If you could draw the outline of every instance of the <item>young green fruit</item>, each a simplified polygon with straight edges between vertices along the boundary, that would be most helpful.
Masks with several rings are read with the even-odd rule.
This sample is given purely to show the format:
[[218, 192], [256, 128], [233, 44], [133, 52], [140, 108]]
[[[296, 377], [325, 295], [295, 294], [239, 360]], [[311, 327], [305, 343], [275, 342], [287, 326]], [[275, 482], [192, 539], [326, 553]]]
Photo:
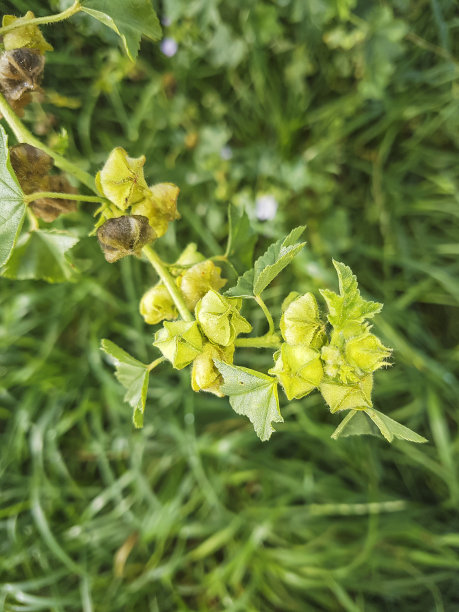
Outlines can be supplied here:
[[320, 386], [319, 389], [324, 399], [330, 408], [331, 413], [348, 409], [363, 410], [372, 407], [371, 394], [373, 383], [373, 376], [369, 374], [357, 382], [348, 384], [340, 383], [325, 379]]
[[133, 205], [132, 212], [135, 214], [140, 214], [147, 217], [151, 226], [155, 231], [158, 237], [162, 236], [166, 233], [169, 223], [180, 218], [177, 208], [177, 201], [180, 189], [175, 185], [171, 183], [161, 183], [151, 186], [148, 191], [144, 193], [144, 198], [139, 202]]
[[180, 288], [185, 300], [187, 307], [192, 311], [200, 299], [210, 290], [218, 291], [227, 283], [227, 279], [221, 278], [221, 268], [217, 267], [211, 260], [207, 260], [198, 263], [183, 272], [177, 279], [177, 284]]
[[235, 348], [234, 344], [227, 347], [220, 347], [208, 342], [204, 344], [202, 352], [193, 360], [192, 377], [192, 388], [195, 392], [201, 390], [212, 393], [220, 397], [224, 395], [220, 390], [223, 383], [223, 378], [218, 370], [215, 366], [214, 359], [220, 360], [230, 364], [233, 362], [233, 357]]
[[[128, 208], [142, 201], [149, 192], [144, 176], [143, 169], [146, 160], [145, 156], [134, 158], [129, 157], [126, 151], [121, 147], [116, 147], [110, 154], [103, 168], [96, 176], [96, 183], [100, 192], [119, 208], [124, 211]], [[132, 211], [136, 214], [141, 215], [141, 212]]]
[[318, 305], [314, 296], [311, 292], [298, 297], [289, 303], [281, 318], [280, 325], [281, 332], [284, 339], [288, 344], [309, 346], [312, 348], [320, 348], [323, 344], [325, 340], [325, 327], [320, 318]]
[[238, 313], [242, 304], [242, 300], [238, 298], [226, 298], [213, 290], [209, 290], [206, 294], [197, 304], [195, 310], [196, 317], [202, 330], [209, 340], [214, 343], [223, 346], [228, 346], [234, 343], [236, 337], [241, 333], [249, 333], [252, 329], [250, 323]]
[[28, 11], [24, 16], [19, 18], [13, 15], [4, 15], [2, 21], [2, 26], [5, 27], [14, 23], [17, 26], [22, 23], [24, 25], [8, 32], [3, 36], [3, 44], [6, 51], [24, 48], [37, 49], [42, 55], [47, 51], [53, 51], [53, 47], [46, 41], [38, 26], [34, 24], [27, 24], [30, 20], [35, 18], [33, 11]]
[[308, 394], [321, 384], [323, 377], [323, 369], [319, 352], [313, 349], [299, 345], [294, 346], [283, 342], [280, 350], [275, 353], [275, 366], [269, 370], [269, 374], [277, 376], [289, 400], [301, 398]]
[[175, 369], [182, 369], [188, 365], [201, 353], [203, 345], [203, 339], [196, 322], [178, 321], [174, 322], [164, 322], [163, 327], [155, 335], [155, 340], [153, 343], [170, 362]]
[[153, 325], [165, 320], [173, 320], [178, 317], [178, 313], [173, 301], [167, 289], [164, 284], [161, 282], [148, 290], [142, 297], [140, 303], [140, 312], [147, 324]]

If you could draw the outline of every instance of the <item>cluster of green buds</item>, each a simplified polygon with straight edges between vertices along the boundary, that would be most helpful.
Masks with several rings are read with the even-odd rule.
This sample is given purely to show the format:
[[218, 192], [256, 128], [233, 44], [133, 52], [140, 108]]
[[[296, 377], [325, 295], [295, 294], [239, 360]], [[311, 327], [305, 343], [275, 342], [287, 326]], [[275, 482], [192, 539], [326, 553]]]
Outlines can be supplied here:
[[31, 92], [38, 91], [42, 77], [45, 61], [44, 52], [53, 50], [52, 46], [47, 43], [40, 30], [35, 24], [28, 23], [35, 15], [29, 10], [25, 16], [19, 18], [12, 15], [3, 15], [2, 27], [24, 24], [5, 33], [2, 42], [3, 49], [0, 55], [0, 90], [16, 113], [21, 117], [25, 106], [31, 102]]
[[160, 183], [149, 187], [146, 182], [143, 168], [146, 160], [145, 156], [131, 158], [123, 148], [117, 147], [110, 154], [103, 168], [96, 176], [96, 184], [100, 195], [109, 200], [96, 213], [101, 215], [97, 227], [97, 235], [107, 261], [111, 263], [131, 254], [139, 254], [143, 246], [164, 235], [170, 222], [180, 217], [177, 210], [178, 187], [171, 183]]

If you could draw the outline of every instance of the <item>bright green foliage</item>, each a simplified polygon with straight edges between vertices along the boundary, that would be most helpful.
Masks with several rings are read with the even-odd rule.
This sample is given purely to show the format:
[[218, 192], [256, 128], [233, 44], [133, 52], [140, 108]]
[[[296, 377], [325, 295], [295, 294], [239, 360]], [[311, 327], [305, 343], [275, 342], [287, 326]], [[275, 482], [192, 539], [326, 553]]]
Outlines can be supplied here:
[[242, 300], [234, 298], [226, 298], [213, 290], [209, 290], [206, 294], [198, 303], [195, 310], [197, 320], [204, 334], [213, 342], [222, 346], [228, 346], [234, 343], [237, 336], [242, 333], [248, 333], [253, 329], [250, 324], [239, 312], [242, 305]]
[[82, 10], [113, 30], [120, 36], [126, 53], [133, 62], [138, 54], [142, 35], [154, 41], [161, 39], [161, 28], [157, 17], [150, 0], [82, 0]]
[[8, 141], [4, 128], [0, 126], [0, 266], [3, 266], [8, 260], [21, 230], [26, 212], [26, 205], [24, 201], [24, 197], [9, 160]]
[[143, 417], [148, 389], [149, 377], [149, 370], [147, 365], [137, 360], [110, 340], [103, 339], [101, 343], [102, 350], [110, 356], [114, 362], [116, 368], [115, 375], [118, 380], [126, 390], [124, 400], [130, 404], [134, 410], [133, 417], [133, 422], [135, 427], [139, 428], [143, 426]]
[[169, 322], [166, 321], [161, 329], [155, 334], [155, 339], [154, 344], [170, 362], [175, 369], [181, 369], [189, 365], [202, 350], [203, 340], [196, 321], [190, 322], [183, 321]]
[[340, 295], [339, 295], [327, 289], [319, 290], [325, 300], [329, 309], [328, 320], [333, 325], [336, 330], [340, 330], [344, 327], [354, 323], [361, 323], [367, 318], [371, 318], [382, 310], [382, 304], [364, 300], [360, 295], [357, 285], [357, 280], [350, 268], [342, 263], [332, 260], [338, 275]]
[[234, 205], [230, 205], [228, 209], [228, 238], [226, 251], [226, 255], [240, 273], [252, 265], [254, 247], [257, 240], [257, 236], [252, 228], [246, 212], [241, 210]]
[[291, 231], [288, 236], [273, 243], [261, 257], [257, 259], [253, 268], [240, 277], [235, 287], [228, 290], [225, 294], [231, 297], [239, 297], [252, 298], [261, 294], [262, 292], [283, 269], [288, 265], [304, 246], [305, 242], [299, 243], [298, 240], [306, 227], [300, 226]]
[[335, 430], [331, 436], [332, 439], [336, 440], [341, 437], [342, 438], [357, 435], [373, 435], [378, 437], [379, 433], [377, 428], [368, 417], [366, 411], [358, 410], [350, 410]]
[[215, 360], [216, 365], [224, 379], [224, 383], [221, 388], [222, 392], [229, 396], [230, 404], [236, 413], [247, 416], [254, 426], [255, 432], [262, 441], [268, 440], [274, 430], [272, 422], [284, 422], [280, 413], [276, 379], [251, 369], [229, 365], [221, 361]]
[[53, 230], [36, 230], [24, 234], [20, 237], [7, 264], [2, 270], [2, 275], [8, 278], [21, 280], [30, 279], [42, 280], [52, 283], [63, 282], [72, 280], [78, 275], [78, 270], [72, 261], [67, 252], [78, 243], [79, 239], [65, 232]]
[[394, 438], [417, 443], [424, 443], [428, 440], [397, 422], [381, 412], [373, 408], [366, 410], [368, 415], [377, 426], [381, 433], [386, 439], [388, 442], [392, 442]]

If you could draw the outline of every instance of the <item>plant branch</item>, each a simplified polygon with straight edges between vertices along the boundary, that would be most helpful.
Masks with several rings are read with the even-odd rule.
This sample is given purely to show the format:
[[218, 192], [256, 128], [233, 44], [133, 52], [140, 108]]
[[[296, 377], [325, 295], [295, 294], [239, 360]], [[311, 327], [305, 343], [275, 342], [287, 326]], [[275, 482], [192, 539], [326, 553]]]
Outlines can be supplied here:
[[0, 94], [0, 113], [4, 118], [13, 132], [19, 143], [27, 143], [40, 149], [52, 157], [57, 167], [73, 176], [80, 182], [88, 187], [92, 191], [97, 194], [94, 178], [90, 174], [83, 170], [54, 151], [35, 137], [24, 125], [11, 108], [2, 94]]
[[89, 196], [82, 194], [78, 194], [58, 192], [36, 192], [24, 196], [24, 201], [28, 203], [38, 199], [50, 198], [57, 199], [67, 199], [78, 201], [88, 202], [105, 203], [109, 202], [107, 199], [101, 196]]
[[160, 357], [150, 363], [147, 368], [148, 372], [150, 372], [159, 365], [163, 362], [167, 360], [166, 359], [165, 357]]
[[147, 245], [141, 249], [151, 264], [166, 287], [182, 319], [186, 321], [193, 321], [194, 318], [188, 309], [184, 301], [182, 294], [175, 281], [160, 258], [151, 246]]
[[15, 22], [9, 25], [0, 28], [0, 36], [2, 36], [8, 32], [21, 27], [32, 25], [38, 25], [42, 24], [44, 25], [59, 22], [69, 18], [81, 10], [80, 0], [75, 0], [74, 4], [65, 10], [57, 14], [35, 18], [25, 21], [19, 23]]
[[281, 340], [278, 334], [273, 334], [269, 333], [265, 335], [258, 337], [240, 338], [236, 339], [235, 344], [236, 347], [253, 348], [280, 348]]
[[275, 333], [275, 329], [274, 322], [270, 313], [266, 305], [262, 299], [261, 296], [255, 296], [256, 301], [263, 311], [268, 322], [269, 327], [269, 331], [268, 333], [272, 335]]

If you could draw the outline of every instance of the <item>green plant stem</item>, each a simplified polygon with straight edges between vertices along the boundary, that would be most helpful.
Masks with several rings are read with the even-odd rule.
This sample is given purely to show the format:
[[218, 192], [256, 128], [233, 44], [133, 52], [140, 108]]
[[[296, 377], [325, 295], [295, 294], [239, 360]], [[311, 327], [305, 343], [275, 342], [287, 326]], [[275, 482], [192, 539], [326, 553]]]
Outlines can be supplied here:
[[81, 10], [80, 0], [75, 0], [74, 4], [65, 10], [60, 13], [53, 15], [29, 19], [25, 24], [24, 22], [20, 23], [15, 22], [9, 25], [0, 28], [0, 37], [8, 32], [21, 27], [32, 25], [48, 24], [55, 23], [62, 21], [69, 18]]
[[148, 365], [147, 370], [150, 372], [159, 365], [163, 362], [167, 360], [166, 359], [165, 357], [160, 357], [153, 361]]
[[271, 315], [266, 305], [260, 296], [255, 296], [256, 301], [263, 311], [268, 322], [269, 327], [269, 331], [268, 334], [273, 335], [275, 332], [275, 328], [273, 320]]
[[2, 94], [0, 94], [0, 115], [1, 113], [17, 139], [19, 143], [27, 143], [40, 149], [52, 157], [57, 167], [73, 176], [80, 182], [88, 187], [92, 191], [97, 194], [96, 187], [94, 179], [91, 175], [63, 157], [41, 142], [28, 130], [16, 115], [7, 102]]
[[29, 220], [30, 226], [30, 231], [35, 231], [39, 229], [38, 219], [30, 209], [31, 208], [27, 208], [27, 215]]
[[104, 203], [110, 203], [106, 198], [95, 196], [89, 196], [82, 194], [78, 194], [58, 192], [36, 192], [24, 196], [24, 200], [26, 203], [31, 202], [38, 199], [50, 198], [57, 199], [69, 199], [77, 201], [89, 202]]
[[188, 309], [185, 303], [180, 290], [177, 286], [174, 279], [171, 275], [162, 261], [151, 246], [147, 245], [141, 249], [151, 264], [166, 287], [182, 319], [186, 321], [193, 321], [194, 318]]
[[273, 334], [269, 333], [265, 335], [258, 337], [240, 338], [236, 339], [235, 344], [236, 347], [255, 348], [280, 348], [281, 340], [278, 334]]

